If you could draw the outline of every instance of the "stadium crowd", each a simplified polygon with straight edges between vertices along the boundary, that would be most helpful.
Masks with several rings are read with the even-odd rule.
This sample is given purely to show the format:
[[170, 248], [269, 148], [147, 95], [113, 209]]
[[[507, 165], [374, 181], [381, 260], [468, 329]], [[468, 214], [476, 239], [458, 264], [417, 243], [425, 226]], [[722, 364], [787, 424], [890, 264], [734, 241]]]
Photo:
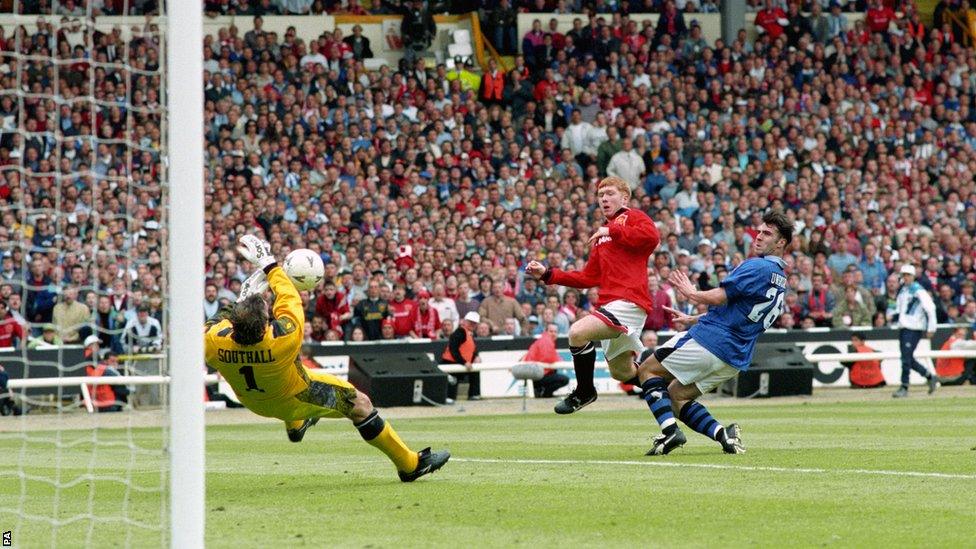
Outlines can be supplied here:
[[[247, 273], [234, 250], [238, 236], [251, 231], [267, 237], [279, 257], [300, 246], [318, 251], [326, 264], [326, 282], [305, 295], [307, 341], [449, 336], [468, 311], [481, 312], [477, 334], [539, 334], [553, 323], [561, 333], [595, 301], [596, 289], [580, 292], [539, 285], [521, 272], [531, 258], [566, 268], [581, 268], [587, 258], [586, 240], [603, 221], [594, 199], [595, 182], [609, 173], [624, 178], [633, 190], [631, 205], [646, 211], [659, 226], [662, 241], [647, 270], [656, 309], [645, 325], [650, 331], [674, 328], [664, 306], [691, 311], [666, 284], [669, 271], [681, 268], [702, 288], [716, 286], [743, 259], [763, 211], [780, 208], [796, 221], [797, 235], [786, 261], [791, 291], [778, 327], [886, 325], [891, 321], [900, 265], [914, 263], [937, 302], [939, 321], [975, 322], [976, 148], [976, 55], [945, 24], [926, 29], [909, 3], [893, 7], [872, 0], [864, 23], [849, 25], [837, 6], [813, 4], [811, 14], [769, 1], [757, 14], [762, 30], [757, 40], [704, 41], [700, 26], [668, 0], [656, 25], [592, 11], [563, 34], [542, 17], [520, 41], [523, 51], [510, 71], [492, 64], [484, 74], [415, 62], [369, 72], [340, 31], [329, 28], [309, 44], [294, 35], [231, 27], [205, 39], [206, 195], [206, 313], [234, 299]], [[58, 30], [47, 21], [35, 31], [2, 29], [0, 74], [0, 179], [2, 264], [0, 268], [0, 346], [18, 335], [41, 337], [48, 322], [67, 343], [85, 336], [78, 324], [99, 327], [104, 347], [121, 348], [123, 328], [142, 338], [148, 318], [162, 319], [164, 238], [158, 30], [150, 23], [126, 39], [121, 31], [91, 33], [76, 19]], [[55, 55], [57, 65], [15, 54]]]

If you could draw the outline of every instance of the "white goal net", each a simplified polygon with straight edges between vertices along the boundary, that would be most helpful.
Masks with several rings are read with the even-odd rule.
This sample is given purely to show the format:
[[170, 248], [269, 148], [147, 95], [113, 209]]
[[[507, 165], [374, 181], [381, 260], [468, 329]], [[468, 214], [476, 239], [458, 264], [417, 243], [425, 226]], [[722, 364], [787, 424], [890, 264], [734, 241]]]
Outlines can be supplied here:
[[[202, 265], [202, 149], [198, 131], [202, 125], [200, 71], [200, 35], [200, 3], [186, 0], [166, 4], [152, 0], [13, 0], [11, 10], [0, 15], [0, 335], [0, 532], [15, 547], [202, 545], [203, 504]], [[179, 15], [182, 44], [167, 38], [168, 17]]]

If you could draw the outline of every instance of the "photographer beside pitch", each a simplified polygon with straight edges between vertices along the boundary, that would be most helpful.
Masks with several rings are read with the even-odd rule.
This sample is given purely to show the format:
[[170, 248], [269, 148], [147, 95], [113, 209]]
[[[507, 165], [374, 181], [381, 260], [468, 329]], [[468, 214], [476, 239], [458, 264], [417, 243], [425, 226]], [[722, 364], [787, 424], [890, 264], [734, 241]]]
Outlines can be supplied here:
[[[328, 374], [308, 370], [302, 364], [299, 356], [304, 330], [304, 316], [300, 295], [292, 282], [273, 256], [269, 243], [248, 234], [240, 239], [239, 253], [259, 269], [246, 280], [237, 303], [223, 309], [206, 323], [205, 352], [207, 364], [216, 369], [230, 384], [241, 403], [255, 414], [284, 420], [289, 440], [300, 443], [307, 429], [323, 417], [351, 419], [366, 442], [384, 452], [396, 466], [401, 481], [409, 482], [441, 468], [451, 456], [447, 451], [431, 452], [428, 447], [418, 453], [411, 450], [403, 443], [391, 426], [380, 417], [368, 397], [347, 382]], [[274, 294], [273, 317], [269, 317], [267, 303], [262, 295], [269, 285]]]

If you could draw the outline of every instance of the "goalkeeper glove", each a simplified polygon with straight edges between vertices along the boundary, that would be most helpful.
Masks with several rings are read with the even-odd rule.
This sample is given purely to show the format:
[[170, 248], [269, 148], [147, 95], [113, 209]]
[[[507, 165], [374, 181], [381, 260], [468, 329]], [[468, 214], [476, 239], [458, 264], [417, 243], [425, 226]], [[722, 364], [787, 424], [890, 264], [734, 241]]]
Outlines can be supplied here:
[[268, 289], [269, 285], [266, 275], [263, 270], [257, 270], [247, 278], [242, 284], [240, 294], [237, 300], [238, 304], [251, 295], [259, 295], [264, 293]]
[[240, 254], [249, 262], [260, 267], [265, 272], [277, 262], [271, 251], [270, 244], [266, 241], [260, 239], [252, 235], [244, 235], [239, 240], [241, 244], [237, 249]]

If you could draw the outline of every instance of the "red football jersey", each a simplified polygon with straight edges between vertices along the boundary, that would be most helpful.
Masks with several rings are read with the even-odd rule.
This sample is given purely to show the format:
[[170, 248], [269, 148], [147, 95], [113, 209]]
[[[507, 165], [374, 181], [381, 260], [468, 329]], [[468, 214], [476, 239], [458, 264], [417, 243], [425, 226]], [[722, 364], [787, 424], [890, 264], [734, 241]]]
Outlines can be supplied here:
[[547, 283], [584, 289], [594, 287], [599, 287], [598, 306], [617, 300], [624, 300], [633, 303], [649, 313], [654, 309], [650, 298], [647, 269], [649, 258], [659, 244], [660, 236], [655, 224], [643, 211], [623, 207], [606, 224], [611, 234], [597, 240], [592, 247], [588, 261], [582, 271], [564, 271], [555, 268], [551, 268]]
[[405, 299], [402, 302], [392, 301], [389, 304], [393, 319], [394, 327], [394, 333], [396, 337], [403, 337], [408, 336], [410, 332], [414, 327], [414, 310], [417, 306], [413, 300]]

